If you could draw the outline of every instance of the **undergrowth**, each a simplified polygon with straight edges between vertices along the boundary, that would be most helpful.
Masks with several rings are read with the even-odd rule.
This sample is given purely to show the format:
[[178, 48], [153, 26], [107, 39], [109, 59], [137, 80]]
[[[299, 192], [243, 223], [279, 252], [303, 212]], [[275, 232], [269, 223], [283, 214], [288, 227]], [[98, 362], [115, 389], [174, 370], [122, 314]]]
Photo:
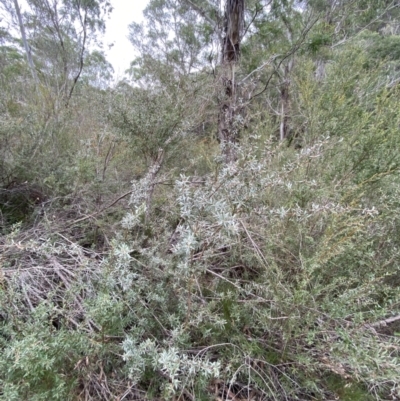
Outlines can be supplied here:
[[[296, 76], [297, 94], [293, 107], [305, 127], [302, 149], [292, 149], [265, 130], [246, 130], [234, 162], [226, 164], [187, 147], [187, 133], [168, 125], [163, 139], [153, 144], [140, 137], [140, 142], [155, 148], [136, 164], [138, 171], [129, 191], [113, 198], [108, 185], [120, 190], [119, 178], [128, 174], [117, 162], [127, 163], [129, 154], [122, 144], [127, 138], [105, 132], [103, 137], [89, 137], [87, 147], [73, 159], [74, 171], [60, 190], [48, 174], [44, 174], [48, 200], [56, 191], [64, 201], [30, 205], [38, 217], [28, 220], [9, 216], [1, 238], [0, 303], [0, 400], [168, 400], [254, 399], [259, 400], [398, 399], [400, 390], [398, 386], [400, 340], [395, 326], [399, 318], [399, 181], [398, 128], [400, 121], [398, 89], [385, 87], [380, 69], [364, 69], [364, 55], [351, 47], [336, 57], [325, 84], [314, 85], [312, 65], [306, 63]], [[165, 169], [157, 147], [167, 143], [180, 159], [187, 151], [193, 159], [189, 169]], [[123, 119], [124, 113], [109, 117], [126, 134], [138, 121]], [[348, 90], [354, 71], [363, 71], [359, 82], [370, 83]], [[17, 171], [18, 159], [7, 159], [9, 171]], [[210, 140], [204, 153], [215, 154], [214, 141]], [[95, 155], [102, 154], [102, 163], [97, 165]], [[184, 145], [178, 149], [179, 137]]]

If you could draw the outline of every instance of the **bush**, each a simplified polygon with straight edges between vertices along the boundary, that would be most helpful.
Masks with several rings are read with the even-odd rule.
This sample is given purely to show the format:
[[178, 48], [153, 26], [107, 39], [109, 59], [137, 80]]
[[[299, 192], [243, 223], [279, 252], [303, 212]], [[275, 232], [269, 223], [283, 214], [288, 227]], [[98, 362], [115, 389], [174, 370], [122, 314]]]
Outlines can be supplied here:
[[[315, 84], [311, 62], [296, 72], [294, 106], [304, 127], [304, 148], [297, 150], [273, 139], [273, 119], [253, 122], [258, 129], [241, 140], [236, 161], [227, 165], [209, 157], [205, 175], [198, 177], [167, 171], [150, 170], [133, 181], [130, 202], [118, 228], [111, 216], [93, 215], [59, 221], [65, 210], [47, 213], [31, 227], [14, 226], [1, 239], [2, 261], [0, 295], [0, 345], [3, 359], [0, 363], [1, 397], [5, 400], [83, 399], [87, 400], [132, 399], [206, 399], [234, 397], [249, 399], [387, 399], [398, 397], [399, 357], [400, 342], [397, 333], [399, 294], [399, 155], [399, 107], [396, 88], [387, 87], [381, 68], [364, 67], [365, 55], [357, 43], [349, 43], [333, 56], [325, 83]], [[130, 106], [134, 91], [121, 100], [112, 121], [123, 135], [151, 150], [147, 156], [151, 158], [170, 137], [181, 115], [167, 107], [160, 109], [157, 96], [149, 98], [156, 135], [146, 139], [152, 128], [142, 124], [142, 108]], [[80, 246], [71, 227], [90, 219], [103, 224], [108, 235], [102, 249]], [[82, 157], [82, 172], [75, 184], [84, 198], [81, 182], [90, 181], [95, 168]], [[178, 155], [189, 153], [176, 136], [168, 153], [179, 147]]]

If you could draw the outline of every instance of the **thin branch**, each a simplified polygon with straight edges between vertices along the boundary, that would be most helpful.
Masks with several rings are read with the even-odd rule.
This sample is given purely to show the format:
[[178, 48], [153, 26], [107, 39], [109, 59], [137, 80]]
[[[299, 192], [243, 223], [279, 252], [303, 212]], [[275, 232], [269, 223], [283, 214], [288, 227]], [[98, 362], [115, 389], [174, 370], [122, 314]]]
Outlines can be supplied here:
[[385, 327], [389, 324], [393, 323], [400, 320], [400, 315], [396, 315], [398, 316], [393, 316], [393, 317], [382, 320], [379, 321], [371, 324], [367, 324], [363, 327], [370, 328], [376, 328]]
[[104, 212], [106, 210], [113, 206], [122, 199], [129, 195], [134, 191], [131, 190], [127, 192], [119, 197], [111, 203], [103, 208], [99, 211], [84, 217], [78, 219], [70, 223], [67, 227], [69, 227], [73, 225], [86, 220], [97, 216]]
[[253, 96], [250, 100], [250, 101], [264, 93], [267, 89], [272, 78], [277, 71], [281, 66], [285, 60], [292, 56], [293, 54], [297, 52], [303, 43], [308, 33], [312, 28], [318, 21], [320, 17], [318, 17], [307, 27], [303, 30], [299, 39], [288, 53], [281, 59], [276, 68], [270, 75], [265, 85], [263, 90]]
[[269, 60], [258, 67], [251, 72], [237, 84], [239, 85], [243, 84], [246, 80], [256, 73], [261, 70], [265, 67], [273, 62], [279, 57], [282, 55], [272, 55]]
[[252, 19], [248, 25], [244, 30], [244, 32], [242, 36], [242, 40], [245, 37], [250, 27], [254, 22], [256, 18], [259, 13], [263, 8], [262, 6], [260, 9], [256, 6], [255, 14], [254, 15]]
[[[87, 10], [85, 9], [83, 21], [79, 8], [78, 11], [80, 22], [82, 27], [83, 33], [82, 45], [80, 53], [79, 66], [78, 72], [74, 78], [73, 83], [69, 92], [66, 103], [67, 107], [72, 95], [75, 87], [79, 79], [83, 69], [84, 63], [84, 53], [86, 49], [87, 31]], [[80, 3], [79, 6], [77, 7], [80, 7]]]
[[206, 14], [205, 10], [204, 10], [200, 7], [194, 3], [190, 0], [184, 0], [192, 6], [195, 11], [196, 11], [214, 27], [214, 30], [217, 26], [217, 25], [216, 21], [215, 21]]

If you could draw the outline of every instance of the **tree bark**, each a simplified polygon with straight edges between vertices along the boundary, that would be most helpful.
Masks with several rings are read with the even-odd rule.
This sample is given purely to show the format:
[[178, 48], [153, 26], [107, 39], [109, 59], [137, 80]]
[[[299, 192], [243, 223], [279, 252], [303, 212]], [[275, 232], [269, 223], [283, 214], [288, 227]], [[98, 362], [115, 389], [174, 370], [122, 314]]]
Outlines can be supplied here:
[[238, 125], [235, 126], [235, 116], [237, 109], [237, 85], [235, 81], [235, 68], [240, 56], [240, 44], [244, 18], [244, 0], [226, 0], [225, 7], [224, 35], [222, 42], [222, 52], [221, 56], [223, 92], [219, 108], [218, 135], [221, 145], [222, 152], [226, 162], [233, 162], [236, 158], [236, 144], [238, 141]]
[[280, 90], [281, 113], [280, 118], [280, 139], [281, 141], [289, 137], [290, 100], [290, 76], [292, 68], [292, 60], [290, 60], [288, 65], [284, 66], [283, 82], [282, 82]]
[[221, 147], [226, 162], [233, 162], [236, 158], [236, 144], [238, 140], [238, 132], [236, 127], [234, 127], [236, 98], [236, 85], [234, 79], [234, 65], [230, 64], [224, 66], [223, 76], [222, 79], [223, 91], [221, 101], [220, 99], [218, 122], [218, 134]]

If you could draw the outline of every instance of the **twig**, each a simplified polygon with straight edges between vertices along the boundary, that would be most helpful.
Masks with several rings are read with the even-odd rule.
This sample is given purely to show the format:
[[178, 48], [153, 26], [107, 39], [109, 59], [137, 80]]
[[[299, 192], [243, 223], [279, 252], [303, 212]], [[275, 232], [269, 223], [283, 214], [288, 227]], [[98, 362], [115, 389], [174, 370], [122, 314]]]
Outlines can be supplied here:
[[115, 200], [110, 204], [106, 206], [99, 211], [84, 217], [78, 219], [66, 226], [69, 227], [75, 224], [86, 220], [97, 216], [102, 213], [106, 210], [113, 206], [122, 199], [129, 195], [134, 191], [131, 190], [126, 193], [122, 195]]
[[272, 79], [274, 75], [286, 59], [287, 59], [298, 51], [304, 42], [308, 33], [317, 22], [320, 18], [316, 18], [315, 20], [310, 23], [310, 25], [305, 27], [296, 43], [292, 46], [291, 50], [285, 55], [282, 58], [276, 67], [276, 68], [270, 75], [263, 89], [258, 93], [251, 97], [250, 101], [264, 93], [268, 88], [269, 84]]
[[244, 229], [256, 252], [259, 257], [266, 267], [270, 266], [269, 265], [269, 264], [262, 253], [260, 249], [251, 236], [245, 225], [242, 220], [239, 220], [240, 223]]
[[206, 11], [194, 3], [190, 0], [186, 0], [186, 2], [190, 4], [194, 10], [210, 23], [213, 26], [214, 30], [217, 24], [216, 21], [215, 21], [206, 14]]
[[269, 65], [279, 57], [283, 55], [279, 54], [277, 55], [275, 55], [271, 56], [269, 60], [258, 67], [249, 73], [246, 77], [241, 80], [238, 84], [239, 85], [243, 84], [246, 80], [252, 76], [252, 75], [261, 70], [268, 65]]

